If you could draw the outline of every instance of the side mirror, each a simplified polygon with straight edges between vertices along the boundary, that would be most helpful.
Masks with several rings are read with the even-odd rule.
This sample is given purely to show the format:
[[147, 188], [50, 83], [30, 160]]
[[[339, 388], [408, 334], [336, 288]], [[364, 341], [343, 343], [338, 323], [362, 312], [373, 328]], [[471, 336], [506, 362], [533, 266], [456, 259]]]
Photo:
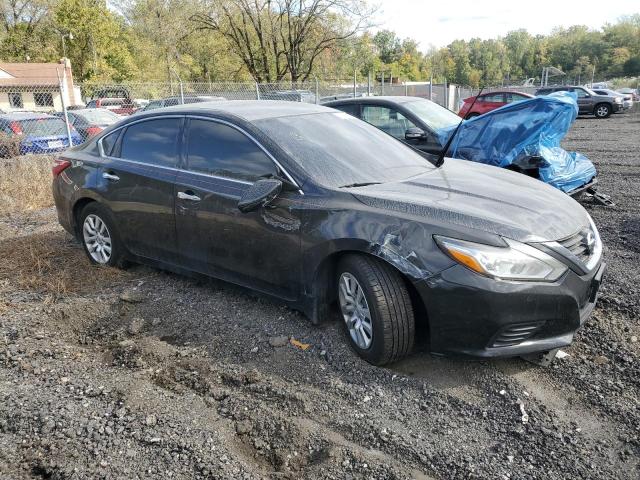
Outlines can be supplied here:
[[408, 129], [407, 129], [405, 133], [405, 139], [408, 140], [419, 140], [427, 137], [425, 131], [420, 128], [416, 127], [412, 127]]
[[277, 179], [262, 179], [257, 181], [244, 192], [238, 203], [238, 209], [243, 213], [247, 213], [256, 209], [260, 206], [265, 206], [267, 205], [276, 198], [282, 189], [283, 183]]

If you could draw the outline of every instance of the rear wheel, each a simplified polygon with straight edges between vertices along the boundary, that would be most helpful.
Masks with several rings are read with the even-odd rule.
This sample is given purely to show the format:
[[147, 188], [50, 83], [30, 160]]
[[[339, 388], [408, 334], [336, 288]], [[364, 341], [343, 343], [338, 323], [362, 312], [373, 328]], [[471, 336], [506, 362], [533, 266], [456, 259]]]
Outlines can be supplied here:
[[408, 291], [400, 274], [380, 260], [360, 255], [349, 255], [340, 262], [337, 281], [340, 309], [351, 345], [358, 354], [370, 363], [377, 365], [383, 365], [399, 360], [408, 354], [413, 347], [415, 332], [415, 320], [411, 301]]
[[123, 267], [125, 264], [125, 251], [110, 213], [106, 208], [96, 202], [92, 202], [85, 206], [82, 210], [79, 216], [80, 239], [84, 248], [85, 252], [92, 263], [117, 267]]
[[611, 114], [611, 107], [607, 104], [597, 104], [594, 109], [594, 113], [597, 118], [606, 118], [610, 116]]

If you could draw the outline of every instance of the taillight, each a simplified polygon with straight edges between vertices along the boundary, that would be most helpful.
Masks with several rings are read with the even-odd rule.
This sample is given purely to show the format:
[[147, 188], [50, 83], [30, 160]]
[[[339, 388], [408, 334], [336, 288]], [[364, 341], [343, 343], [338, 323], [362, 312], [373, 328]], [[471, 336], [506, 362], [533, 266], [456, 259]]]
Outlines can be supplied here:
[[59, 159], [55, 159], [55, 164], [52, 168], [52, 173], [54, 177], [54, 178], [59, 176], [65, 169], [72, 165], [70, 161], [66, 160]]
[[102, 131], [103, 130], [101, 127], [97, 126], [91, 126], [86, 129], [87, 137], [90, 137], [96, 135]]
[[15, 121], [13, 121], [9, 123], [9, 127], [13, 133], [17, 135], [20, 135], [24, 132], [20, 123]]

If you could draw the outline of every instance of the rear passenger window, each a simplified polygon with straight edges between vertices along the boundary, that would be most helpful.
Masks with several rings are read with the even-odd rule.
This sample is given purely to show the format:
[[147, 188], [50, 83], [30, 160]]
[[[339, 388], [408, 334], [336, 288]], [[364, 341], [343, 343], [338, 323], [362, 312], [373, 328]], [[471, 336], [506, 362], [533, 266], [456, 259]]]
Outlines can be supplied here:
[[121, 132], [119, 130], [112, 133], [102, 138], [101, 140], [104, 156], [111, 156], [112, 154], [113, 148], [116, 142], [118, 137]]
[[340, 105], [331, 107], [353, 116], [357, 118], [359, 118], [359, 105], [357, 104], [343, 104], [345, 105]]
[[188, 169], [195, 172], [240, 179], [250, 181], [254, 181], [260, 178], [278, 173], [276, 165], [254, 142], [245, 135], [237, 130], [224, 124], [205, 120], [191, 119], [187, 141], [187, 155]]
[[502, 93], [497, 93], [499, 94], [492, 94], [486, 95], [480, 99], [482, 100], [480, 101], [487, 102], [498, 103], [502, 103], [504, 102], [504, 98]]
[[180, 128], [180, 118], [165, 118], [145, 121], [131, 125], [125, 131], [121, 144], [121, 158], [156, 165], [168, 167], [175, 167], [177, 163], [177, 141]]

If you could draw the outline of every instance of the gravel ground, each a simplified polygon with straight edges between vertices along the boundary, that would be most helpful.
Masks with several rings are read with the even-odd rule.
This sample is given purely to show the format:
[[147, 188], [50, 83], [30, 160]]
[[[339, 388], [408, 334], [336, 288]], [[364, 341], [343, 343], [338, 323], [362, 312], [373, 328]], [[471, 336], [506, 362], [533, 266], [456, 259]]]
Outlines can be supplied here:
[[[123, 272], [104, 272], [90, 266], [79, 247], [58, 227], [53, 209], [0, 217], [0, 477], [4, 479], [35, 478], [60, 479], [109, 478], [352, 478], [633, 479], [640, 478], [640, 321], [640, 187], [640, 113], [602, 120], [578, 119], [565, 146], [583, 152], [597, 164], [602, 191], [611, 194], [617, 207], [601, 207], [585, 202], [602, 233], [609, 267], [596, 313], [577, 336], [566, 357], [545, 368], [518, 359], [472, 362], [431, 357], [420, 345], [410, 358], [389, 368], [375, 368], [360, 360], [348, 347], [338, 320], [316, 328], [299, 314], [273, 301], [221, 282], [195, 280], [138, 266]], [[3, 269], [9, 258], [25, 258], [23, 265], [35, 265], [35, 276]]]

